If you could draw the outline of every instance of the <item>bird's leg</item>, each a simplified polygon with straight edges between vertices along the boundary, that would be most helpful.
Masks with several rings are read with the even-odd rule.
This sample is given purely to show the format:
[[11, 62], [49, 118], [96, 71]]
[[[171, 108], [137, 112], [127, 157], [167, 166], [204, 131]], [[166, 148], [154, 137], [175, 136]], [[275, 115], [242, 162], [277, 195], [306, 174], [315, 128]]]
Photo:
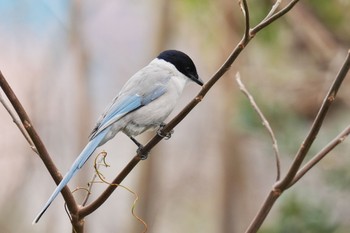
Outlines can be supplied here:
[[172, 134], [173, 132], [174, 134], [174, 130], [172, 130], [169, 132], [168, 132], [165, 134], [162, 132], [164, 127], [165, 127], [166, 124], [165, 123], [161, 123], [158, 130], [157, 129], [157, 133], [158, 135], [166, 140], [170, 139]]
[[131, 135], [130, 138], [138, 147], [137, 152], [138, 156], [139, 154], [142, 161], [143, 160], [147, 159], [148, 155], [148, 154], [149, 153], [144, 151], [144, 146], [133, 137]]
[[133, 137], [131, 135], [130, 138], [138, 147], [142, 147], [144, 146]]

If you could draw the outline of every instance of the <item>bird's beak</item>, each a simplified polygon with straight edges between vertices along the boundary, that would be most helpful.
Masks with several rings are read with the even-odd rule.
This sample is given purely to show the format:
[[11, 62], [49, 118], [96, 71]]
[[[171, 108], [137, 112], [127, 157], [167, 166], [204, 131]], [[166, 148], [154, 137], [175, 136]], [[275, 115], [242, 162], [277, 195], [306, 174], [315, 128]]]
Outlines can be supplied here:
[[197, 76], [191, 76], [191, 80], [198, 84], [198, 85], [203, 86], [204, 82], [196, 75]]

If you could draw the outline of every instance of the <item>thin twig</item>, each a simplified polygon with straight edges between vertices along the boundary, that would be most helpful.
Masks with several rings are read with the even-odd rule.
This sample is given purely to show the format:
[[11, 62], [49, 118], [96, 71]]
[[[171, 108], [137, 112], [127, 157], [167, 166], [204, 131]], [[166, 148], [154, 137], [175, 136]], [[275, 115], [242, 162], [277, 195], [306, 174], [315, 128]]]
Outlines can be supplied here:
[[269, 19], [276, 11], [280, 4], [281, 4], [282, 0], [276, 0], [275, 4], [273, 5], [270, 11], [262, 21], [263, 22]]
[[[116, 185], [109, 185], [103, 193], [96, 199], [93, 202], [79, 210], [79, 215], [82, 219], [83, 218], [93, 212], [103, 204], [118, 186]], [[124, 179], [133, 169], [138, 163], [140, 160], [140, 156], [136, 155], [119, 174], [111, 183], [114, 184], [120, 184]]]
[[146, 233], [148, 229], [148, 225], [147, 224], [142, 218], [138, 216], [135, 212], [136, 205], [139, 199], [139, 198], [138, 194], [129, 188], [125, 186], [118, 183], [111, 183], [107, 181], [103, 175], [99, 170], [100, 164], [102, 163], [97, 162], [98, 159], [101, 154], [102, 158], [101, 159], [103, 163], [102, 164], [107, 167], [109, 166], [106, 162], [105, 160], [107, 153], [101, 153], [95, 158], [94, 163], [94, 165], [95, 173], [102, 183], [108, 184], [110, 186], [122, 187], [123, 188], [134, 195], [135, 199], [134, 198], [133, 204], [131, 210], [132, 215], [144, 226], [144, 229], [142, 233]]
[[269, 123], [264, 115], [256, 103], [253, 97], [246, 88], [244, 84], [242, 82], [240, 77], [240, 73], [236, 73], [236, 80], [238, 84], [240, 89], [247, 97], [251, 104], [253, 108], [261, 119], [263, 125], [267, 130], [271, 138], [275, 157], [276, 167], [276, 181], [280, 180], [281, 167], [280, 162], [280, 158], [277, 140], [271, 127]]
[[244, 34], [243, 41], [244, 45], [245, 43], [246, 45], [251, 38], [250, 37], [249, 31], [250, 33], [250, 21], [249, 10], [248, 5], [246, 0], [239, 0], [239, 5], [243, 14], [243, 15], [245, 19], [245, 29]]
[[253, 36], [261, 30], [266, 27], [277, 19], [279, 18], [291, 10], [294, 6], [296, 4], [300, 1], [298, 0], [293, 0], [286, 6], [282, 9], [276, 13], [270, 16], [269, 18], [262, 21], [256, 26], [250, 32], [252, 36]]
[[37, 154], [39, 154], [33, 142], [26, 131], [18, 118], [7, 103], [6, 102], [3, 97], [1, 93], [0, 94], [0, 101], [1, 103], [4, 107], [11, 117], [13, 121], [16, 125], [28, 143], [31, 149]]
[[[83, 201], [82, 202], [81, 206], [85, 206], [91, 194], [91, 191], [94, 183], [95, 185], [96, 181], [96, 178], [97, 180], [98, 176], [95, 172], [91, 180], [88, 184], [88, 188], [86, 189], [87, 193]], [[105, 157], [107, 156], [107, 152], [103, 151], [96, 156], [96, 158], [101, 157], [99, 161], [95, 160], [94, 166], [96, 172], [97, 170], [98, 171], [101, 165], [106, 166], [104, 167], [109, 167], [109, 166], [105, 161]]]
[[299, 170], [290, 184], [287, 188], [291, 187], [292, 186], [298, 181], [313, 167], [335, 148], [337, 146], [345, 140], [350, 133], [350, 125], [349, 125], [336, 137], [326, 146], [320, 151], [315, 155], [314, 155], [312, 159], [307, 163]]
[[[22, 105], [16, 96], [12, 89], [7, 82], [0, 70], [0, 86], [6, 96], [10, 102], [17, 114], [22, 123], [24, 128], [28, 134], [36, 148], [40, 157], [56, 184], [58, 184], [62, 180], [62, 176], [53, 161], [41, 139], [37, 133], [27, 114]], [[61, 192], [64, 198], [71, 213], [77, 213], [78, 207], [72, 194], [66, 185]], [[80, 220], [75, 217], [73, 223], [76, 223], [76, 228], [80, 228], [79, 227]]]

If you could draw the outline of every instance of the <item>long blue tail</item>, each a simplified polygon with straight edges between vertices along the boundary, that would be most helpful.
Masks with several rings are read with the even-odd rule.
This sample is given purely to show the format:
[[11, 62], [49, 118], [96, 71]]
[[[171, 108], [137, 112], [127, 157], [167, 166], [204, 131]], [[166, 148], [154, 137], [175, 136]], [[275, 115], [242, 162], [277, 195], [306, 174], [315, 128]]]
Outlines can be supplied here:
[[97, 135], [90, 141], [89, 142], [80, 154], [73, 164], [70, 169], [63, 178], [50, 197], [43, 208], [40, 212], [36, 217], [32, 223], [33, 224], [37, 223], [48, 208], [50, 205], [61, 191], [67, 184], [77, 172], [85, 163], [90, 157], [95, 150], [100, 144], [103, 139], [108, 132], [108, 130], [104, 130]]

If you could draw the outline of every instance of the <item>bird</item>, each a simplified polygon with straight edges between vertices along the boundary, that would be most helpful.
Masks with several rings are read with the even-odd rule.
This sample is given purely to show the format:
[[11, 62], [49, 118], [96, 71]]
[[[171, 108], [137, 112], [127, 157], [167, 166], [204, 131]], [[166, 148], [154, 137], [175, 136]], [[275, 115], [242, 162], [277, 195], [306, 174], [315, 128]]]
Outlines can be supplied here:
[[[117, 133], [122, 132], [128, 136], [138, 147], [138, 151], [143, 148], [142, 144], [137, 141], [134, 137], [148, 130], [160, 129], [165, 125], [164, 121], [173, 110], [186, 84], [191, 81], [203, 87], [203, 82], [198, 75], [195, 64], [189, 56], [183, 52], [176, 50], [166, 50], [161, 53], [146, 66], [133, 75], [124, 85], [118, 95], [112, 101], [98, 120], [89, 137], [89, 141], [58, 185], [44, 206], [34, 220], [33, 224], [37, 223], [48, 208], [61, 191], [78, 171], [86, 162], [97, 148], [101, 146], [114, 137]], [[146, 159], [148, 155], [142, 155], [141, 159]], [[159, 133], [160, 136], [168, 137], [171, 135], [163, 135]]]

